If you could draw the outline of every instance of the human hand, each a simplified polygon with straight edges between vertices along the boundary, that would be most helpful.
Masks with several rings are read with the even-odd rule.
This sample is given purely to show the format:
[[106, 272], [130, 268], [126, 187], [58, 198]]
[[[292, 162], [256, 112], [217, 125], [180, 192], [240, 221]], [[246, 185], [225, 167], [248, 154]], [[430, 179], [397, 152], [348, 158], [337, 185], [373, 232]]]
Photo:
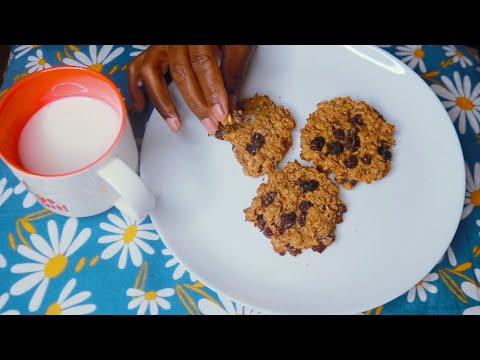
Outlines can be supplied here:
[[[185, 101], [191, 110], [199, 119], [210, 134], [214, 134], [220, 123], [226, 121], [229, 111], [237, 109], [237, 97], [250, 59], [255, 47], [250, 45], [224, 45], [219, 47], [212, 45], [152, 45], [128, 64], [128, 88], [134, 103], [134, 109], [139, 112], [143, 111], [145, 107], [145, 96], [138, 84], [143, 84], [156, 108], [165, 120], [172, 131], [177, 132], [182, 128], [182, 120], [179, 115], [167, 86], [164, 75], [169, 71]], [[223, 51], [221, 66], [217, 63], [217, 50]]]

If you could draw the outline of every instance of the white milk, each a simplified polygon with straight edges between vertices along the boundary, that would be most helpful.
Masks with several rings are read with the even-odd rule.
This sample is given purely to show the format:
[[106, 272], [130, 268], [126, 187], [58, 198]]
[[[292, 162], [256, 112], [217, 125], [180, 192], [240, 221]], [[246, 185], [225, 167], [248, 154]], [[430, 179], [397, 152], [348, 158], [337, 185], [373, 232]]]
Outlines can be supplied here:
[[45, 175], [56, 175], [63, 174], [78, 170], [91, 164], [101, 157], [115, 141], [121, 126], [121, 119], [114, 109], [107, 104], [99, 100], [86, 97], [70, 97], [52, 102], [39, 109], [31, 118], [26, 125], [21, 134], [19, 142], [19, 154], [21, 162], [26, 169], [32, 172]]

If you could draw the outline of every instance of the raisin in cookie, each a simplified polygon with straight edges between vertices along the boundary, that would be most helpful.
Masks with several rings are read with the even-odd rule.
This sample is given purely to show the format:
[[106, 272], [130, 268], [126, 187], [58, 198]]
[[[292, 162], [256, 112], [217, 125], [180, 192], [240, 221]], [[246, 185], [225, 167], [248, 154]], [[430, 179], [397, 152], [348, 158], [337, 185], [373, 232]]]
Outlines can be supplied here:
[[288, 163], [284, 170], [271, 173], [268, 182], [260, 185], [257, 191], [257, 196], [253, 199], [250, 207], [244, 211], [246, 215], [246, 220], [254, 223], [271, 242], [275, 251], [283, 256], [287, 251], [294, 256], [309, 248], [320, 253], [335, 240], [334, 232], [337, 224], [343, 221], [342, 217], [347, 208], [338, 197], [338, 186], [330, 181], [326, 174], [320, 172], [314, 167], [303, 167], [297, 161]]
[[219, 139], [228, 141], [232, 144], [234, 153], [237, 159], [243, 167], [243, 172], [249, 176], [259, 176], [274, 171], [279, 163], [283, 158], [292, 144], [291, 132], [295, 128], [296, 124], [289, 111], [282, 106], [278, 106], [267, 96], [256, 96], [244, 102], [241, 106], [242, 110], [234, 113], [228, 118], [228, 122], [225, 126], [221, 125], [215, 136]]
[[322, 171], [334, 173], [336, 179], [347, 189], [351, 189], [360, 181], [371, 182], [382, 178], [387, 175], [391, 167], [390, 163], [392, 156], [391, 148], [394, 144], [393, 135], [396, 127], [386, 122], [376, 110], [363, 101], [357, 102], [348, 97], [322, 102], [317, 105], [317, 110], [308, 118], [306, 126], [301, 131], [301, 158], [308, 161], [312, 161]]

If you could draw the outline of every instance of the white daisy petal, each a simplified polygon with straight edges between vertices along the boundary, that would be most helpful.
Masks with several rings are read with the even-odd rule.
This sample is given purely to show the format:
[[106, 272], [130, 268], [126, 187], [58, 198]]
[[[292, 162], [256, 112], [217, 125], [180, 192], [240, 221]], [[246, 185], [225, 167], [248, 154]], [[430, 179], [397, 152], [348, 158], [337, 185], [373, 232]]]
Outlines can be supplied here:
[[97, 46], [95, 45], [90, 45], [89, 47], [89, 51], [92, 62], [93, 63], [97, 63]]
[[79, 234], [75, 240], [68, 249], [68, 250], [65, 255], [68, 257], [69, 256], [70, 256], [78, 250], [81, 246], [85, 244], [85, 243], [89, 238], [91, 234], [91, 229], [88, 228], [84, 228]]
[[121, 54], [123, 53], [124, 49], [123, 47], [120, 47], [116, 49], [102, 62], [103, 65], [107, 64], [117, 57]]
[[74, 54], [75, 58], [83, 64], [89, 66], [93, 64], [91, 60], [84, 54], [82, 52], [76, 51]]
[[75, 218], [69, 218], [66, 222], [63, 228], [61, 236], [60, 245], [60, 253], [64, 255], [66, 251], [69, 247], [74, 237], [78, 224], [78, 220]]
[[408, 63], [408, 66], [412, 68], [412, 69], [416, 69], [415, 68], [417, 65], [419, 61], [419, 59], [415, 57]]
[[36, 234], [30, 234], [30, 239], [32, 243], [37, 250], [48, 258], [52, 258], [55, 255], [53, 251], [47, 242], [40, 235]]
[[218, 305], [207, 299], [203, 298], [204, 299], [199, 300], [198, 305], [199, 310], [204, 314], [207, 315], [228, 315], [226, 311]]
[[185, 268], [180, 264], [179, 264], [174, 271], [173, 275], [173, 279], [176, 280], [180, 279], [184, 274], [185, 272]]
[[463, 313], [463, 315], [480, 315], [480, 306], [473, 306], [475, 307], [467, 308]]
[[437, 95], [442, 97], [448, 100], [452, 101], [456, 101], [457, 97], [449, 91], [443, 87], [436, 84], [433, 84], [431, 87]]
[[62, 304], [68, 297], [75, 286], [76, 284], [76, 279], [71, 279], [65, 286], [62, 290], [57, 301], [58, 303]]
[[29, 56], [28, 55], [27, 60], [31, 62], [31, 63], [38, 64], [38, 58], [34, 56]]
[[63, 63], [70, 66], [74, 66], [85, 67], [86, 65], [72, 59], [68, 58], [64, 58], [63, 61]]
[[42, 302], [46, 292], [49, 282], [49, 278], [44, 278], [33, 294], [32, 299], [30, 300], [28, 308], [30, 312], [33, 312], [38, 310]]
[[463, 209], [461, 217], [462, 220], [469, 216], [472, 211], [474, 207], [474, 205], [473, 204], [469, 204]]
[[422, 73], [425, 73], [426, 72], [426, 68], [425, 64], [423, 60], [419, 60], [419, 68]]
[[150, 300], [149, 302], [149, 306], [150, 314], [153, 315], [158, 315], [158, 306], [155, 300]]
[[479, 301], [480, 301], [480, 288], [474, 284], [473, 284], [469, 282], [463, 282], [461, 285], [461, 287], [465, 294], [474, 300]]
[[457, 265], [457, 261], [452, 248], [449, 246], [448, 250], [447, 248], [448, 259], [451, 266], [455, 266]]
[[432, 282], [438, 280], [439, 277], [437, 273], [429, 273], [429, 274], [425, 276], [424, 281]]
[[87, 299], [92, 295], [89, 291], [84, 291], [75, 295], [68, 299], [64, 302], [61, 305], [63, 309], [69, 308], [78, 304], [79, 304]]
[[22, 204], [24, 208], [28, 208], [34, 205], [37, 201], [37, 200], [29, 191], [25, 196], [25, 197]]
[[60, 249], [59, 245], [58, 230], [56, 222], [54, 220], [50, 220], [47, 222], [48, 232], [48, 233], [52, 247], [54, 254], [59, 254], [59, 249]]
[[0, 268], [5, 268], [7, 266], [7, 262], [5, 258], [1, 253], [0, 256]]
[[132, 242], [128, 244], [128, 246], [129, 250], [131, 259], [133, 264], [137, 267], [139, 267], [142, 263], [142, 255], [137, 246], [134, 242]]
[[31, 260], [41, 263], [45, 264], [47, 263], [49, 259], [48, 258], [29, 248], [24, 245], [19, 245], [17, 249], [18, 253], [25, 257], [29, 258]]
[[[455, 99], [451, 99], [449, 100], [454, 100], [459, 97], [460, 97], [460, 93], [458, 92], [456, 88], [453, 84], [451, 80], [447, 77], [446, 76], [442, 76], [441, 79], [442, 81], [450, 92], [454, 95], [455, 95]], [[433, 85], [432, 86], [433, 88]]]
[[42, 59], [43, 57], [43, 53], [41, 49], [38, 49], [36, 52], [37, 57], [38, 59]]
[[9, 298], [9, 294], [7, 293], [5, 293], [0, 296], [0, 309], [2, 309], [4, 305], [5, 305]]
[[41, 68], [39, 65], [37, 65], [32, 67], [31, 67], [28, 72], [30, 74], [35, 72], [42, 69]]
[[29, 63], [26, 64], [25, 68], [30, 68], [36, 66], [38, 66], [38, 62], [37, 59], [33, 58], [35, 59]]
[[100, 224], [100, 228], [108, 232], [114, 233], [115, 234], [119, 234], [123, 235], [124, 231], [124, 229], [121, 229], [110, 224], [101, 222], [103, 223]]
[[159, 238], [160, 237], [156, 234], [151, 232], [143, 231], [137, 231], [137, 237], [146, 240], [158, 240]]
[[457, 120], [457, 119], [461, 111], [461, 109], [457, 106], [454, 107], [448, 111], [448, 113], [453, 123], [454, 122]]
[[102, 252], [101, 257], [103, 260], [107, 260], [109, 259], [119, 252], [121, 248], [125, 245], [123, 241], [119, 241], [115, 243], [114, 243], [109, 246]]
[[133, 296], [138, 297], [136, 296], [141, 296], [145, 295], [145, 291], [140, 290], [135, 288], [129, 288], [126, 293], [128, 297], [129, 296]]
[[457, 105], [455, 101], [446, 100], [448, 101], [442, 101], [442, 105], [447, 109]]
[[465, 111], [460, 111], [459, 122], [459, 130], [461, 134], [465, 134], [466, 130], [466, 116]]
[[438, 289], [433, 285], [427, 282], [423, 282], [422, 285], [424, 289], [433, 294], [438, 292]]
[[121, 219], [117, 216], [113, 214], [108, 214], [107, 216], [110, 221], [119, 228], [125, 230], [130, 225], [126, 223]]
[[[454, 81], [457, 89], [460, 95], [461, 96], [465, 96], [465, 95], [462, 84], [461, 78], [459, 72], [455, 71], [453, 75]], [[466, 77], [468, 77], [467, 75]]]
[[169, 310], [171, 308], [171, 304], [166, 300], [160, 297], [157, 297], [155, 300], [158, 305], [163, 309], [165, 310]]
[[144, 300], [141, 304], [138, 310], [137, 315], [144, 315], [148, 305], [148, 301]]
[[110, 52], [113, 47], [113, 45], [104, 45], [100, 50], [97, 60], [99, 61], [97, 62], [103, 64], [103, 62], [107, 56]]
[[466, 114], [467, 117], [470, 125], [473, 131], [477, 134], [480, 132], [480, 128], [477, 120], [474, 115], [471, 111], [467, 111]]
[[98, 239], [98, 243], [103, 244], [111, 243], [117, 241], [122, 240], [123, 236], [124, 235], [117, 234], [119, 235], [111, 235], [103, 236]]
[[96, 309], [96, 305], [90, 304], [86, 304], [88, 305], [83, 305], [77, 306], [64, 310], [62, 310], [62, 315], [84, 315], [89, 314], [95, 311]]
[[154, 254], [154, 249], [149, 245], [140, 239], [136, 238], [134, 241], [135, 244], [146, 253], [150, 255]]
[[129, 302], [127, 307], [128, 307], [129, 310], [133, 309], [137, 307], [144, 301], [145, 301], [144, 297], [140, 296], [141, 297], [138, 297]]
[[474, 183], [474, 189], [480, 189], [480, 163], [475, 163], [474, 168], [474, 172], [473, 176], [474, 180], [473, 185]]
[[12, 273], [22, 274], [23, 273], [29, 273], [43, 271], [45, 267], [45, 265], [44, 264], [34, 263], [22, 263], [20, 264], [13, 265], [11, 269], [10, 269]]
[[471, 172], [469, 167], [467, 163], [465, 163], [465, 167], [466, 179], [467, 190], [471, 192], [475, 190], [476, 186]]
[[128, 254], [128, 247], [126, 244], [124, 245], [121, 254], [119, 258], [118, 265], [119, 269], [124, 269], [126, 266]]
[[423, 302], [425, 302], [427, 300], [427, 296], [425, 291], [423, 287], [421, 286], [417, 286], [417, 291], [419, 299]]
[[165, 265], [166, 269], [167, 268], [171, 267], [177, 264], [178, 262], [179, 261], [175, 258], [173, 258], [168, 261], [167, 262]]
[[416, 286], [413, 287], [408, 291], [407, 300], [410, 304], [411, 303], [414, 301], [416, 294]]
[[156, 230], [154, 225], [151, 223], [147, 223], [149, 224], [143, 224], [137, 225], [137, 229], [140, 230], [154, 230], [152, 231]]
[[480, 94], [480, 81], [475, 87], [472, 93], [470, 98], [473, 99], [477, 99], [477, 98]]
[[470, 98], [471, 92], [471, 82], [470, 77], [466, 76], [465, 76], [463, 84], [463, 88], [464, 92], [466, 98]]
[[16, 310], [9, 310], [5, 312], [0, 314], [1, 315], [20, 315], [20, 312]]
[[476, 277], [478, 282], [480, 283], [480, 269], [476, 269], [475, 268], [474, 273]]
[[170, 288], [166, 288], [158, 291], [155, 293], [160, 297], [169, 297], [174, 295], [174, 289]]

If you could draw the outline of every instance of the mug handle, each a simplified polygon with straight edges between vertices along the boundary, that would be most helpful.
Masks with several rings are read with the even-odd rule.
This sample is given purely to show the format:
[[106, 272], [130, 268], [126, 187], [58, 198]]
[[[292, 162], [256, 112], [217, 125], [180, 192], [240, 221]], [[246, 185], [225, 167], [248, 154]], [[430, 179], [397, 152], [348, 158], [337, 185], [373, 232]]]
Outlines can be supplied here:
[[98, 175], [116, 190], [120, 197], [114, 205], [122, 212], [133, 217], [137, 220], [146, 216], [155, 207], [155, 198], [137, 174], [130, 167], [117, 157], [112, 157], [107, 164], [98, 171]]

